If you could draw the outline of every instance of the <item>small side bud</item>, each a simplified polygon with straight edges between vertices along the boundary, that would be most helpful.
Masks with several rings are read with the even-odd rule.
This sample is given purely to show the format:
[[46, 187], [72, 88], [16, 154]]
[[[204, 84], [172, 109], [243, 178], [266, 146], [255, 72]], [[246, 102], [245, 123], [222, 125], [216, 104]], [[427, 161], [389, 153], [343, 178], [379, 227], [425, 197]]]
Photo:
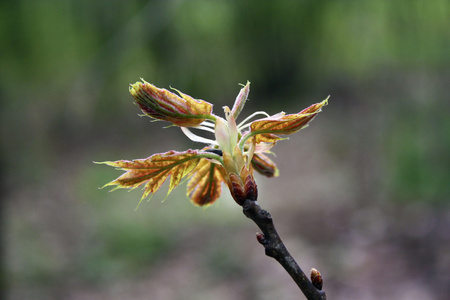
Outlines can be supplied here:
[[311, 280], [312, 284], [319, 290], [322, 290], [323, 284], [323, 279], [320, 273], [317, 269], [313, 268], [312, 268], [310, 272]]
[[259, 243], [263, 245], [265, 244], [265, 237], [263, 233], [258, 232], [257, 234], [256, 232], [256, 237]]

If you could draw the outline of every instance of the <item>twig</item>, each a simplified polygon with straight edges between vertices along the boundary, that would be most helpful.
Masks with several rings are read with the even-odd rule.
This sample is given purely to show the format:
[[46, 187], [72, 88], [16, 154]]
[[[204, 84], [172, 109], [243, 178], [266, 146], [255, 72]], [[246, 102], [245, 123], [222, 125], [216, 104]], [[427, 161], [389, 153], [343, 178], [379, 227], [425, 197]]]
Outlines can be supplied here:
[[280, 263], [289, 274], [301, 290], [308, 300], [326, 300], [326, 295], [324, 291], [322, 291], [322, 278], [320, 274], [317, 270], [313, 269], [311, 275], [313, 282], [311, 282], [290, 254], [281, 240], [276, 230], [270, 213], [260, 207], [257, 201], [247, 200], [243, 203], [243, 214], [255, 222], [258, 227], [262, 230], [262, 233], [257, 233], [257, 239], [265, 248], [266, 255], [275, 259]]

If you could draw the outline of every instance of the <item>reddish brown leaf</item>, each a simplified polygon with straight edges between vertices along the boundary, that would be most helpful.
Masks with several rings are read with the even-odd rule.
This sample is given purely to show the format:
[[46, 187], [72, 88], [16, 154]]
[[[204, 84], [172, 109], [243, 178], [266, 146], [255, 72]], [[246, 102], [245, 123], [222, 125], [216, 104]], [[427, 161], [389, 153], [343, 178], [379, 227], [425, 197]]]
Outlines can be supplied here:
[[255, 142], [258, 143], [264, 142], [269, 143], [274, 143], [282, 138], [276, 135], [279, 134], [292, 134], [306, 127], [309, 122], [320, 112], [323, 106], [327, 105], [327, 99], [319, 103], [316, 103], [296, 114], [291, 114], [287, 115], [281, 114], [254, 121], [251, 125], [251, 135], [255, 137]]
[[157, 191], [169, 176], [171, 176], [168, 194], [180, 183], [181, 179], [190, 173], [197, 165], [201, 158], [197, 150], [188, 150], [183, 152], [170, 151], [165, 153], [156, 154], [144, 159], [138, 159], [130, 161], [124, 160], [103, 162], [100, 164], [106, 164], [117, 168], [126, 172], [113, 181], [104, 186], [117, 186], [113, 189], [124, 188], [128, 188], [133, 189], [145, 183], [144, 191], [142, 199]]
[[213, 163], [206, 159], [200, 160], [200, 162], [192, 173], [192, 175], [188, 183], [187, 190], [187, 195], [195, 205], [202, 206], [206, 206], [211, 204], [219, 198], [221, 194], [221, 184], [225, 181], [226, 175], [225, 169], [220, 165]]
[[178, 92], [181, 95], [179, 96], [165, 89], [161, 89], [144, 81], [142, 82], [137, 82], [130, 87], [130, 92], [136, 101], [136, 102], [145, 114], [155, 119], [172, 122], [174, 125], [187, 127], [198, 125], [211, 115], [212, 109], [212, 104], [202, 100], [198, 100], [193, 98], [188, 95]]
[[259, 173], [268, 177], [275, 177], [279, 176], [279, 171], [275, 163], [268, 157], [263, 153], [255, 153], [253, 156], [252, 161], [251, 161], [253, 169], [257, 171]]

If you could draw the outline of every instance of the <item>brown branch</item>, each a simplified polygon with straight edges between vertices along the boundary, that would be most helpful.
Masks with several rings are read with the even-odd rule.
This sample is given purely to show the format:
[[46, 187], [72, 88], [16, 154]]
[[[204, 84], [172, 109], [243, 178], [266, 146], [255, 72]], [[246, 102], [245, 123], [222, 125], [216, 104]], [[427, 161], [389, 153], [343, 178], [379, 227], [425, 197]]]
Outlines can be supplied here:
[[308, 300], [326, 300], [326, 295], [324, 291], [322, 291], [322, 279], [320, 273], [315, 269], [313, 282], [311, 282], [290, 254], [281, 240], [276, 230], [270, 213], [260, 207], [257, 201], [247, 200], [243, 203], [243, 214], [255, 222], [258, 227], [262, 230], [262, 233], [257, 233], [258, 242], [264, 246], [266, 255], [276, 259], [284, 268], [289, 274], [301, 290]]

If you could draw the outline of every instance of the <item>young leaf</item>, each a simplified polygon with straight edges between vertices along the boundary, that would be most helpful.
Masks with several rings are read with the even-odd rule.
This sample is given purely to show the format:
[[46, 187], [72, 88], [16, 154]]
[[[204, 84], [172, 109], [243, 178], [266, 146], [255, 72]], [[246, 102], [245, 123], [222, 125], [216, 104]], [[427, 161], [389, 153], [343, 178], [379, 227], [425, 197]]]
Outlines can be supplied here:
[[236, 119], [242, 110], [248, 98], [249, 90], [250, 86], [250, 82], [248, 80], [247, 83], [240, 91], [236, 99], [232, 109], [231, 111], [231, 115]]
[[322, 107], [328, 104], [328, 98], [323, 101], [312, 105], [296, 114], [288, 114], [290, 115], [279, 114], [269, 117], [254, 121], [250, 126], [251, 130], [250, 135], [255, 136], [255, 142], [258, 143], [262, 142], [273, 143], [281, 139], [277, 134], [292, 134], [306, 127], [311, 120], [320, 112]]
[[206, 159], [200, 160], [200, 162], [192, 173], [192, 175], [188, 183], [187, 190], [187, 195], [195, 205], [201, 206], [210, 205], [220, 197], [221, 191], [221, 184], [225, 181], [226, 175], [225, 170], [222, 165], [217, 164], [213, 163]]
[[279, 176], [279, 171], [275, 163], [268, 157], [263, 153], [258, 153], [254, 154], [251, 162], [252, 164], [253, 169], [257, 171], [259, 173], [268, 177], [275, 177]]
[[140, 186], [145, 183], [144, 191], [142, 199], [157, 191], [169, 176], [171, 176], [168, 194], [180, 183], [181, 179], [188, 175], [198, 164], [201, 158], [196, 150], [188, 150], [183, 152], [171, 151], [165, 153], [155, 154], [145, 159], [138, 159], [130, 161], [125, 160], [101, 162], [100, 164], [104, 164], [115, 167], [126, 172], [113, 181], [108, 183], [103, 187], [116, 185], [113, 190], [120, 188], [128, 188], [133, 189]]
[[203, 100], [197, 100], [188, 95], [178, 92], [181, 95], [179, 96], [165, 89], [161, 89], [144, 81], [142, 82], [137, 82], [130, 86], [130, 92], [143, 112], [147, 115], [154, 119], [172, 122], [174, 125], [187, 127], [196, 126], [203, 122], [206, 118], [211, 118], [212, 106], [213, 105]]

